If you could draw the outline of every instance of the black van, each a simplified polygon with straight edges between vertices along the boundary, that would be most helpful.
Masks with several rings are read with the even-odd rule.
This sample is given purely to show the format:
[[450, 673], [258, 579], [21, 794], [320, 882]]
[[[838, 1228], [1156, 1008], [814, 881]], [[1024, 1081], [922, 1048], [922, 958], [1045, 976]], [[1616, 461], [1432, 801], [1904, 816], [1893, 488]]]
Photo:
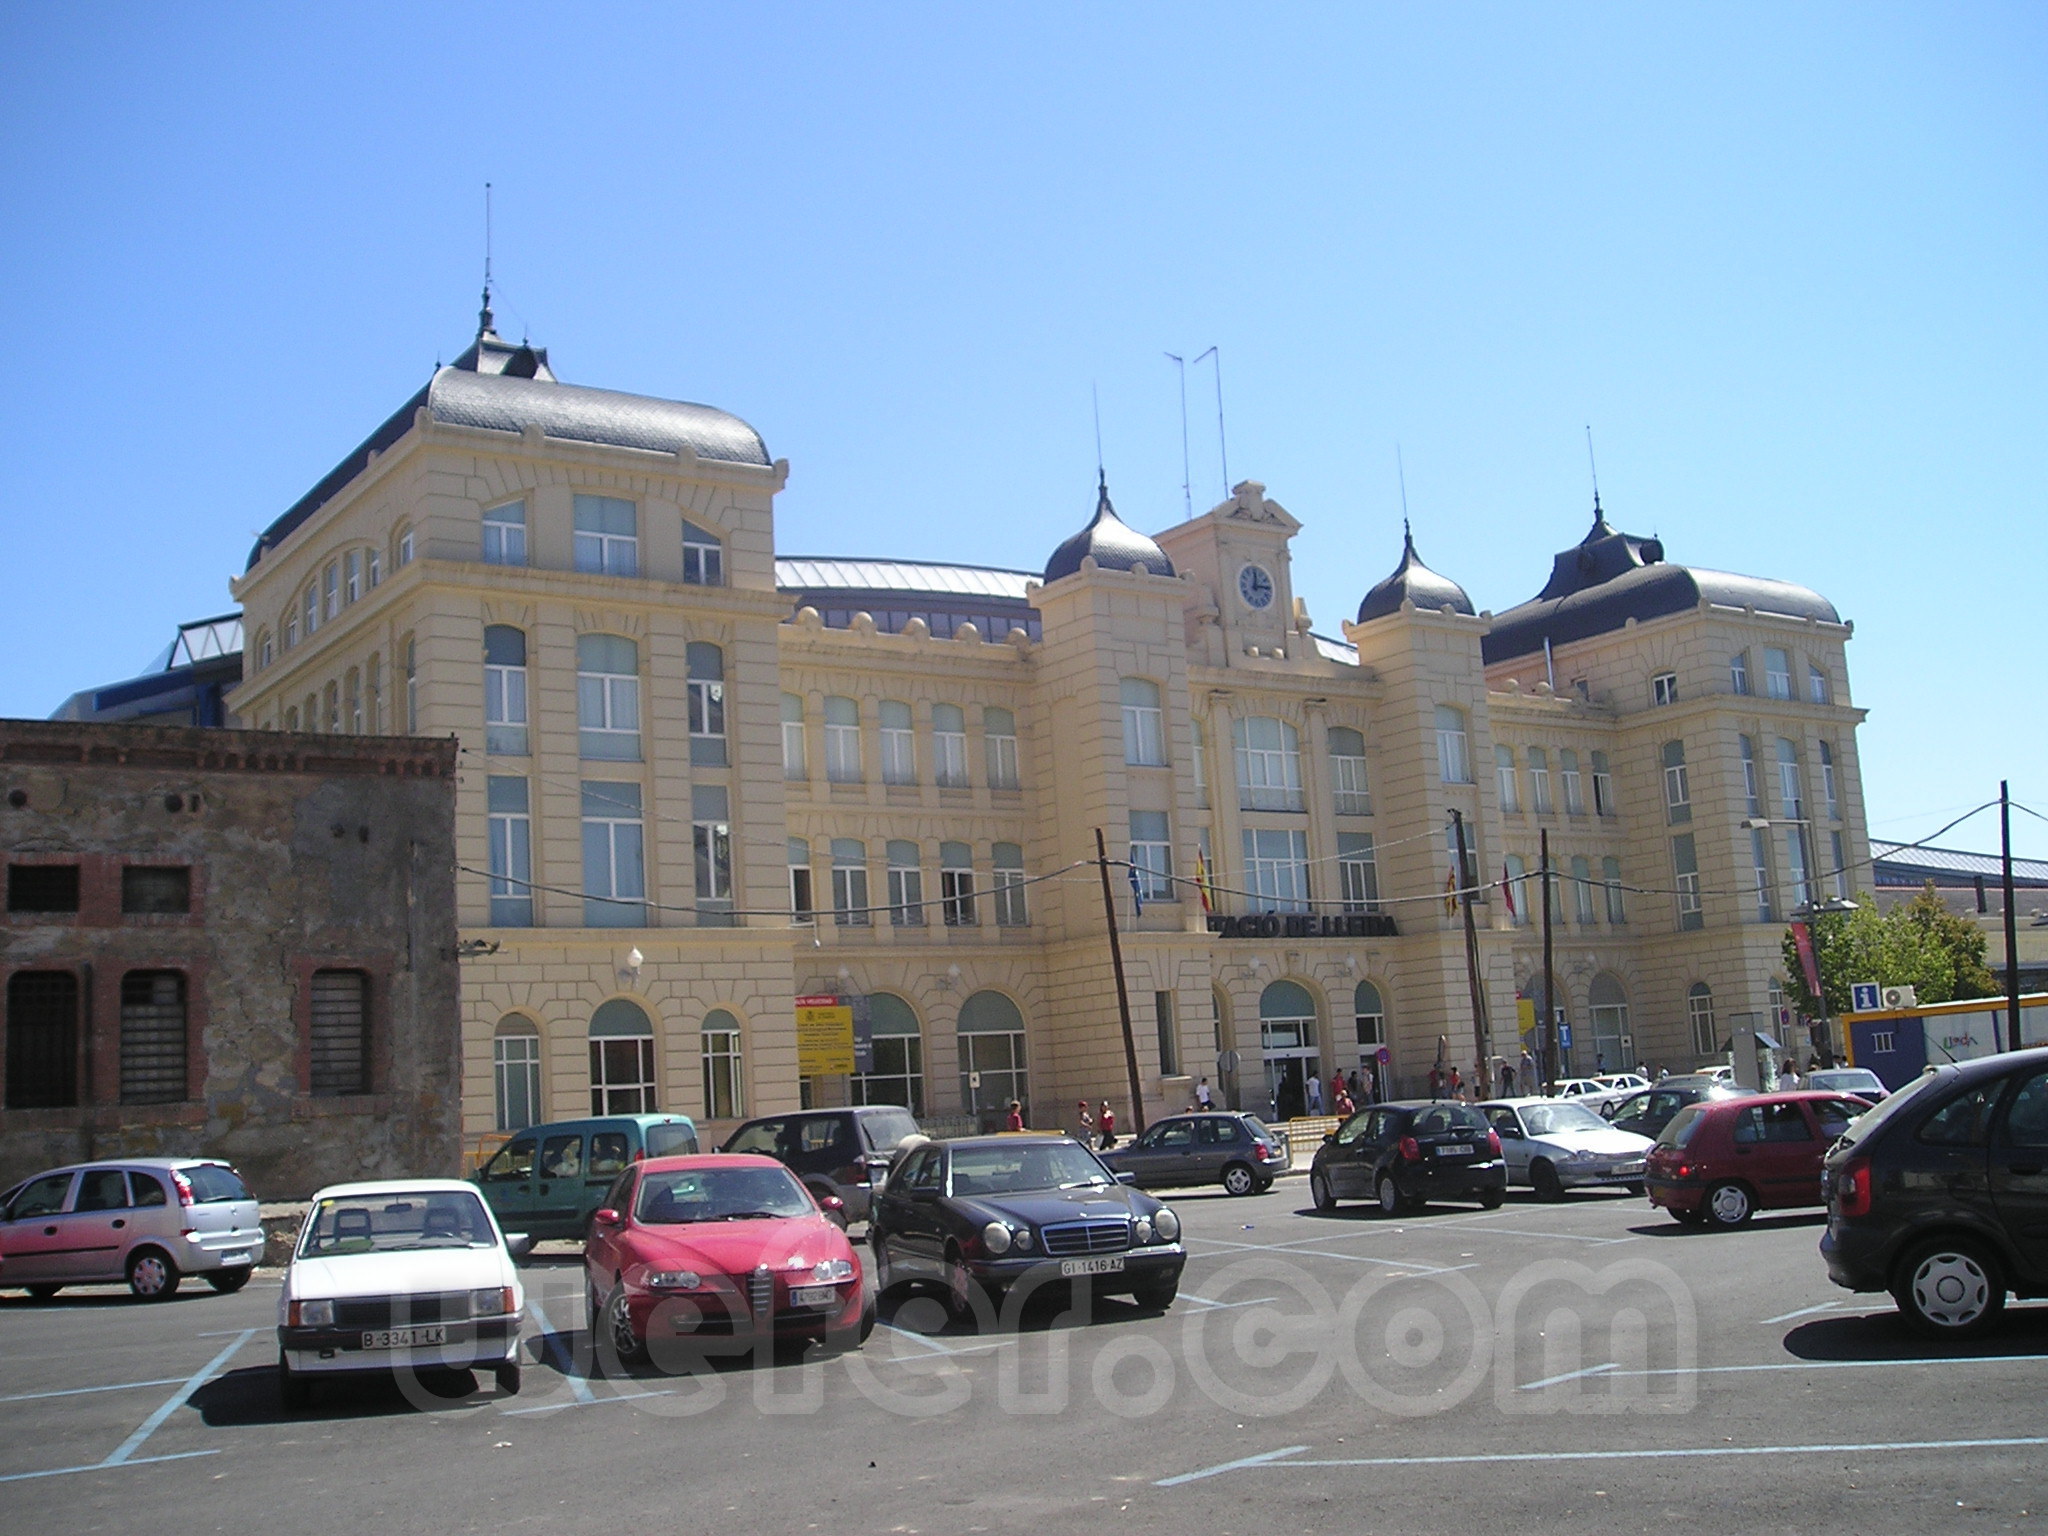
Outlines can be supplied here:
[[726, 1153], [756, 1153], [774, 1157], [793, 1170], [821, 1202], [830, 1194], [843, 1202], [843, 1219], [848, 1222], [864, 1220], [869, 1214], [873, 1190], [886, 1181], [887, 1173], [904, 1138], [921, 1134], [918, 1124], [907, 1107], [870, 1105], [850, 1108], [809, 1110], [749, 1120], [736, 1129], [720, 1149]]

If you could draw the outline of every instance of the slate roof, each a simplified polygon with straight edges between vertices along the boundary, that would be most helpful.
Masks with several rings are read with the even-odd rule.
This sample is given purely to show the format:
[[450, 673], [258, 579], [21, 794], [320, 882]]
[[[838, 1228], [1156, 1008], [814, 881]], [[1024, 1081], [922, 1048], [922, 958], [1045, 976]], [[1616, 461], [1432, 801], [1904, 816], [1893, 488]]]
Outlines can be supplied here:
[[1153, 540], [1124, 523], [1113, 510], [1104, 479], [1099, 482], [1097, 510], [1086, 527], [1062, 543], [1050, 557], [1042, 577], [1046, 585], [1078, 572], [1084, 558], [1092, 557], [1100, 569], [1126, 571], [1145, 570], [1155, 575], [1175, 576], [1171, 561]]
[[1467, 594], [1456, 582], [1428, 568], [1419, 557], [1410, 531], [1404, 519], [1404, 550], [1400, 561], [1393, 572], [1369, 590], [1361, 602], [1356, 621], [1361, 624], [1399, 611], [1404, 600], [1412, 600], [1418, 609], [1435, 612], [1448, 605], [1457, 613], [1473, 615], [1475, 610]]
[[[1933, 877], [1938, 887], [1972, 884], [1978, 876], [1994, 887], [2003, 879], [1999, 855], [1929, 847], [1915, 847], [1872, 839], [1871, 848], [1875, 884], [1886, 887], [1920, 886]], [[2013, 860], [2015, 886], [2048, 887], [2048, 861], [2017, 858]]]

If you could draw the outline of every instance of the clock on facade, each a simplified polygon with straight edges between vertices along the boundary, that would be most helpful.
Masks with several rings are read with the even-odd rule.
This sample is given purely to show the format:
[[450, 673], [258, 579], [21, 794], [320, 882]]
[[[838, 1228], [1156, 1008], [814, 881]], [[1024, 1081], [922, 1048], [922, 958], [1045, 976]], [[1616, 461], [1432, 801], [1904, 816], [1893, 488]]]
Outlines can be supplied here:
[[1269, 573], [1258, 564], [1247, 564], [1240, 571], [1238, 582], [1241, 597], [1247, 606], [1256, 610], [1263, 610], [1269, 606], [1274, 597], [1274, 583]]

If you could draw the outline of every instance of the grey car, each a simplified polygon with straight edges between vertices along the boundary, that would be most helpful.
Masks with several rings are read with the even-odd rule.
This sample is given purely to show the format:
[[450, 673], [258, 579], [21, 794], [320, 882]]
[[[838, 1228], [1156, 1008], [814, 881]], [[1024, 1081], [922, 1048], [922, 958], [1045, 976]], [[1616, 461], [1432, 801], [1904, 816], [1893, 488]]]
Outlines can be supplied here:
[[1520, 1098], [1487, 1102], [1478, 1107], [1500, 1139], [1510, 1184], [1531, 1186], [1542, 1200], [1560, 1200], [1567, 1189], [1614, 1184], [1642, 1194], [1646, 1158], [1653, 1139], [1612, 1126], [1583, 1102], [1571, 1100]]
[[1251, 1113], [1218, 1112], [1177, 1115], [1157, 1122], [1124, 1146], [1101, 1153], [1101, 1159], [1119, 1174], [1130, 1173], [1139, 1186], [1151, 1188], [1218, 1184], [1234, 1196], [1262, 1193], [1291, 1166], [1288, 1145]]
[[219, 1292], [233, 1292], [245, 1285], [264, 1244], [258, 1205], [232, 1166], [219, 1160], [136, 1158], [78, 1164], [38, 1174], [0, 1195], [0, 1288], [23, 1288], [39, 1299], [54, 1295], [66, 1285], [126, 1282], [135, 1297], [154, 1301], [175, 1294], [184, 1275], [201, 1275]]

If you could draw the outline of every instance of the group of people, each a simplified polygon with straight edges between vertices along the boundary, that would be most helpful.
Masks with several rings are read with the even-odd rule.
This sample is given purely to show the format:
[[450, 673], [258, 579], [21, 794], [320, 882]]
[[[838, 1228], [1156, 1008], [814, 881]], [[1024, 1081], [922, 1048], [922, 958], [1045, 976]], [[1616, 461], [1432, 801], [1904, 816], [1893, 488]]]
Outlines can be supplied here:
[[1364, 1064], [1347, 1072], [1332, 1072], [1326, 1080], [1310, 1074], [1301, 1085], [1284, 1079], [1277, 1085], [1272, 1104], [1273, 1115], [1279, 1119], [1332, 1114], [1342, 1117], [1351, 1115], [1359, 1107], [1376, 1101], [1377, 1080], [1371, 1066]]
[[1092, 1141], [1099, 1150], [1111, 1150], [1117, 1145], [1116, 1120], [1110, 1100], [1104, 1099], [1099, 1102], [1099, 1107], [1092, 1115], [1086, 1100], [1077, 1100], [1075, 1137], [1085, 1144]]

